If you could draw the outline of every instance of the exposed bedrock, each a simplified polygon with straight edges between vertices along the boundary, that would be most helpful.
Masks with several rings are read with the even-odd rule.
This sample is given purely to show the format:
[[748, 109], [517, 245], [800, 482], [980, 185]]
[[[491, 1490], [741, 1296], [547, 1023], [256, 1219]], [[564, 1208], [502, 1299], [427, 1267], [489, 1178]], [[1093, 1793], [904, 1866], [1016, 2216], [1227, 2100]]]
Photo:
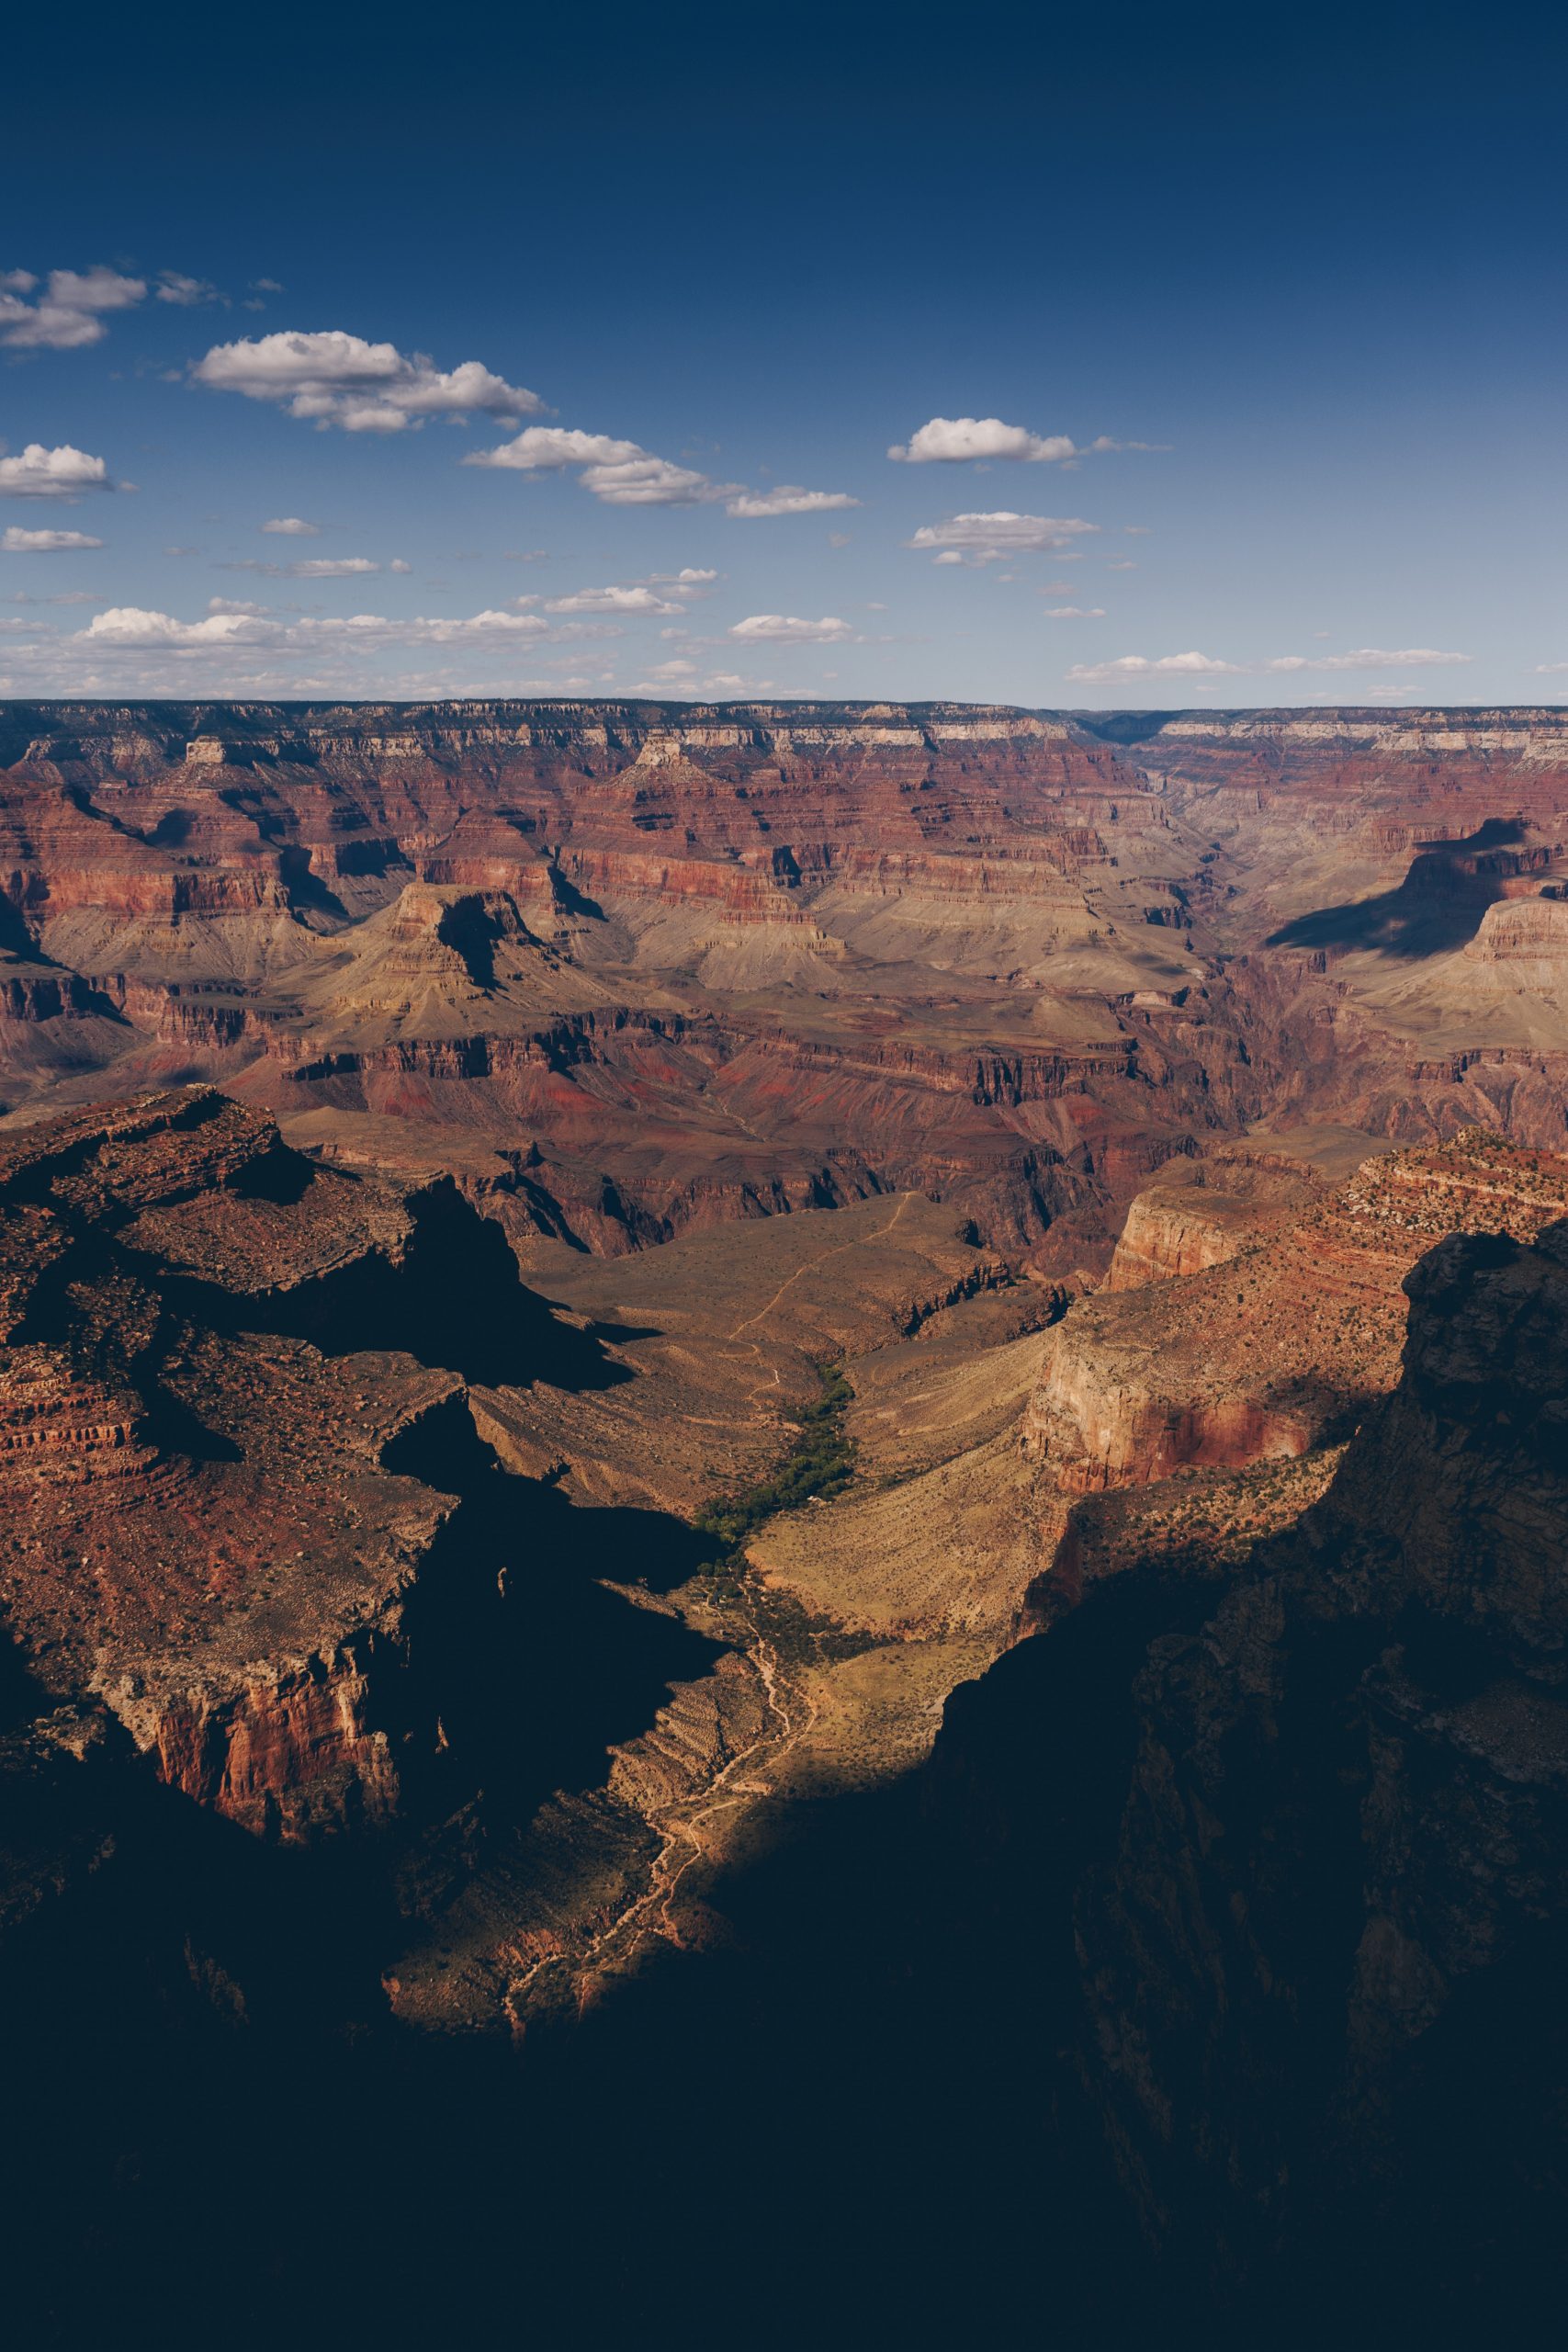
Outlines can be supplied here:
[[1558, 1980], [1568, 1937], [1568, 1225], [1557, 1222], [1530, 1247], [1500, 1234], [1452, 1235], [1415, 1266], [1402, 1378], [1353, 1439], [1321, 1502], [1235, 1565], [1126, 1560], [1045, 1638], [1025, 1643], [951, 1702], [934, 1768], [934, 1804], [981, 1855], [972, 1883], [999, 1973], [1032, 1970], [1039, 2006], [1066, 2005], [1064, 2102], [1081, 2096], [1172, 2283], [1255, 2317], [1284, 2309], [1450, 2324], [1526, 2308], [1558, 2278], [1563, 2196], [1560, 2107], [1565, 2063]]
[[[588, 1622], [556, 1592], [565, 1507], [495, 1469], [471, 1428], [467, 1385], [548, 1377], [571, 1388], [616, 1378], [600, 1346], [522, 1284], [504, 1236], [445, 1183], [402, 1192], [316, 1167], [282, 1145], [272, 1125], [208, 1090], [189, 1089], [26, 1130], [0, 1159], [0, 1298], [7, 1342], [0, 1390], [0, 1476], [8, 1498], [0, 1566], [5, 1620], [40, 1688], [60, 1701], [102, 1700], [171, 1786], [252, 1829], [285, 1839], [428, 1813], [477, 1778], [476, 1742], [495, 1737], [470, 1697], [505, 1656], [523, 1719], [510, 1735], [514, 1755], [538, 1757], [565, 1720], [545, 1685], [576, 1683]], [[589, 1741], [602, 1732], [601, 1713], [582, 1692]], [[627, 1611], [597, 1595], [588, 1615]]]
[[[1449, 1146], [1371, 1159], [1332, 1192], [1304, 1166], [1297, 1178], [1217, 1160], [1199, 1171], [1209, 1180], [1139, 1196], [1128, 1218], [1134, 1252], [1120, 1244], [1109, 1289], [1076, 1303], [1061, 1325], [1045, 1379], [1024, 1416], [1023, 1442], [1065, 1495], [1149, 1484], [1187, 1467], [1235, 1468], [1270, 1456], [1294, 1457], [1347, 1434], [1363, 1409], [1393, 1385], [1404, 1326], [1403, 1277], [1423, 1248], [1443, 1230], [1510, 1230], [1528, 1237], [1568, 1210], [1568, 1160], [1524, 1150], [1482, 1130], [1463, 1130]], [[1146, 1274], [1185, 1251], [1209, 1264], [1127, 1288], [1127, 1271]]]

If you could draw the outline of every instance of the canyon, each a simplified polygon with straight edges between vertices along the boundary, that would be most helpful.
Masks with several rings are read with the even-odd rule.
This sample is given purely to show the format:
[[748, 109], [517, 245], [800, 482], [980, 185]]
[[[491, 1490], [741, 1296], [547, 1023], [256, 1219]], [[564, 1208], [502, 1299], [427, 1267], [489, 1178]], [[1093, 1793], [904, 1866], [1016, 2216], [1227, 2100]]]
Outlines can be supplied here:
[[[1048, 2259], [1067, 2334], [1171, 2308], [1266, 2324], [1282, 2293], [1322, 2311], [1322, 2250], [1339, 2248], [1361, 2310], [1488, 2298], [1556, 2229], [1562, 2074], [1546, 1991], [1561, 1934], [1562, 1234], [1568, 1229], [1568, 714], [1551, 709], [1074, 714], [944, 705], [0, 705], [0, 1602], [1, 1968], [21, 2035], [6, 2194], [28, 2232], [39, 2324], [68, 2340], [119, 2293], [231, 2293], [242, 2334], [286, 2293], [343, 2324], [451, 2325], [504, 2291], [533, 2296], [539, 2330], [668, 2321], [689, 2233], [756, 2343], [795, 2341], [818, 2296], [842, 2327], [1018, 2325]], [[311, 2142], [335, 2112], [370, 2135], [261, 2273], [243, 2197], [214, 2217], [202, 2174], [214, 2131], [272, 2183], [333, 2165]], [[1460, 2113], [1479, 2135], [1451, 2178], [1424, 2154]]]

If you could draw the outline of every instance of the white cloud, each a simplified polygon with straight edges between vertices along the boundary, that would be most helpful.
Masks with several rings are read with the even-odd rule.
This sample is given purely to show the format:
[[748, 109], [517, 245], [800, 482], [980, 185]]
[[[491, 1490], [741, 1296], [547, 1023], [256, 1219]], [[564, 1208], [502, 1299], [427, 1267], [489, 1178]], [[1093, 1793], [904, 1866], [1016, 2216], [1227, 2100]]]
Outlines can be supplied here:
[[378, 562], [362, 557], [329, 558], [302, 560], [288, 567], [288, 576], [303, 579], [321, 579], [367, 575], [378, 571], [381, 568]]
[[933, 564], [939, 567], [963, 566], [966, 562], [964, 554], [955, 549], [947, 549], [936, 555], [933, 559]]
[[1102, 684], [1162, 674], [1229, 675], [1309, 672], [1329, 672], [1460, 665], [1472, 658], [1463, 653], [1421, 649], [1390, 651], [1378, 649], [1361, 649], [1342, 654], [1320, 657], [1284, 656], [1255, 663], [1230, 663], [1193, 651], [1154, 659], [1133, 655], [1102, 663], [1073, 666], [1065, 674], [1070, 683]]
[[611, 614], [627, 616], [666, 616], [682, 611], [681, 604], [659, 597], [650, 586], [639, 585], [615, 585], [581, 591], [574, 594], [548, 600], [544, 608], [551, 614]]
[[75, 531], [51, 529], [29, 529], [13, 526], [7, 527], [0, 537], [0, 551], [17, 554], [41, 554], [100, 548], [105, 544], [101, 538]]
[[581, 484], [604, 503], [615, 505], [692, 504], [727, 496], [738, 486], [715, 484], [701, 473], [651, 455], [636, 443], [572, 428], [532, 426], [493, 449], [468, 453], [463, 464], [525, 472], [552, 471], [579, 467]]
[[260, 527], [264, 534], [297, 537], [320, 536], [320, 525], [297, 516], [289, 516], [267, 520]]
[[68, 444], [47, 449], [41, 443], [31, 443], [18, 455], [0, 458], [0, 496], [33, 496], [73, 500], [86, 492], [113, 490], [104, 458], [88, 455]]
[[487, 610], [468, 617], [393, 619], [373, 615], [357, 615], [344, 618], [308, 616], [286, 623], [255, 607], [216, 599], [206, 619], [189, 623], [161, 612], [134, 607], [112, 607], [97, 615], [72, 642], [99, 650], [209, 651], [235, 648], [340, 647], [368, 650], [411, 645], [504, 644], [515, 639], [549, 634], [547, 624], [536, 616]]
[[351, 431], [397, 432], [423, 423], [427, 416], [484, 413], [505, 418], [539, 412], [544, 404], [533, 391], [510, 385], [476, 361], [465, 362], [450, 372], [440, 372], [423, 354], [406, 356], [389, 343], [376, 344], [336, 329], [319, 333], [286, 331], [213, 346], [195, 367], [195, 379], [213, 389], [235, 391], [252, 399], [286, 402], [292, 416]]
[[713, 672], [702, 676], [695, 662], [678, 659], [653, 666], [629, 692], [659, 698], [678, 698], [696, 696], [730, 698], [773, 691], [772, 680], [753, 680], [733, 672]]
[[155, 298], [158, 301], [181, 307], [194, 307], [225, 300], [211, 282], [168, 270], [161, 270]]
[[1363, 648], [1336, 655], [1308, 658], [1298, 656], [1275, 658], [1258, 665], [1266, 672], [1369, 670], [1463, 665], [1472, 658], [1465, 653], [1430, 649], [1407, 649], [1400, 650]]
[[674, 659], [650, 667], [642, 684], [632, 691], [655, 694], [672, 689], [678, 690], [694, 684], [698, 673], [697, 664], [688, 659]]
[[[383, 567], [376, 560], [362, 557], [300, 559], [284, 566], [253, 558], [234, 559], [217, 563], [214, 568], [231, 571], [253, 572], [264, 577], [315, 580], [371, 575], [379, 572]], [[393, 571], [407, 572], [412, 567], [400, 561], [387, 567]], [[165, 553], [190, 553], [196, 550], [164, 549]]]
[[857, 507], [861, 502], [850, 494], [808, 491], [796, 486], [782, 484], [765, 492], [744, 492], [729, 500], [725, 510], [732, 517], [752, 519]]
[[209, 615], [226, 615], [254, 618], [266, 617], [268, 608], [257, 603], [214, 596], [209, 600], [208, 609]]
[[908, 444], [889, 447], [888, 458], [908, 463], [953, 462], [977, 459], [997, 459], [1043, 462], [1060, 461], [1079, 454], [1073, 441], [1064, 434], [1043, 436], [994, 417], [977, 418], [965, 416], [958, 418], [933, 417], [914, 434]]
[[146, 282], [100, 266], [83, 272], [52, 270], [42, 293], [37, 291], [39, 281], [31, 273], [17, 270], [0, 277], [0, 342], [16, 348], [70, 349], [96, 344], [107, 333], [100, 314], [132, 307], [145, 299]]
[[1105, 617], [1105, 609], [1097, 607], [1086, 608], [1072, 605], [1045, 608], [1044, 617], [1055, 620]]
[[168, 615], [138, 607], [111, 607], [96, 616], [77, 639], [77, 643], [139, 649], [180, 647], [189, 649], [231, 645], [238, 639], [259, 641], [245, 634], [253, 628], [253, 616], [241, 612], [215, 612], [200, 622], [184, 623]]
[[1153, 660], [1140, 656], [1127, 656], [1097, 664], [1073, 666], [1064, 673], [1069, 682], [1088, 684], [1112, 684], [1138, 677], [1160, 674], [1242, 674], [1241, 666], [1215, 660], [1196, 650]]
[[399, 575], [408, 575], [412, 573], [412, 565], [405, 560], [394, 558], [387, 567], [391, 573]]
[[731, 627], [728, 636], [743, 641], [816, 642], [838, 642], [852, 638], [852, 625], [840, 618], [827, 616], [815, 620], [779, 615], [750, 616]]
[[1020, 553], [1066, 548], [1075, 536], [1096, 532], [1100, 527], [1080, 518], [1058, 518], [1031, 515], [1004, 510], [992, 513], [968, 513], [952, 516], [935, 525], [920, 526], [907, 544], [916, 550], [939, 549], [946, 551], [944, 560], [985, 563]]

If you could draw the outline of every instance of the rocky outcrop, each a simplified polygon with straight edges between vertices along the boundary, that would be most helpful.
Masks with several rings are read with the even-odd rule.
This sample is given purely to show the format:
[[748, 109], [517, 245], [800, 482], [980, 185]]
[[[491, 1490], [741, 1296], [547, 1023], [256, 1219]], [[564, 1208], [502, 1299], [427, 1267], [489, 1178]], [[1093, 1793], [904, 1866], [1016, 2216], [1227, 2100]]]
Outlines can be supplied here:
[[[441, 1187], [404, 1194], [312, 1166], [282, 1145], [274, 1126], [207, 1089], [190, 1089], [27, 1130], [0, 1155], [0, 1304], [7, 1342], [0, 1373], [0, 1484], [6, 1500], [0, 1585], [6, 1622], [39, 1687], [62, 1703], [97, 1697], [171, 1786], [256, 1831], [298, 1839], [329, 1827], [381, 1823], [401, 1811], [446, 1744], [440, 1722], [453, 1689], [429, 1663], [449, 1640], [440, 1623], [464, 1580], [434, 1565], [459, 1498], [400, 1467], [434, 1416], [465, 1409], [465, 1379], [538, 1363], [548, 1317], [521, 1288], [502, 1238]], [[481, 1297], [502, 1324], [488, 1334], [477, 1310]]]
[[[1224, 1558], [1194, 1516], [1190, 1556], [1133, 1555], [1046, 1636], [1025, 1645], [951, 1704], [935, 1785], [985, 1855], [974, 1897], [1042, 1956], [1037, 1998], [1065, 2002], [1068, 2092], [1108, 2147], [1171, 2291], [1257, 2324], [1289, 2306], [1313, 2321], [1352, 2308], [1368, 2323], [1461, 2321], [1527, 2307], [1548, 2287], [1562, 2226], [1561, 2107], [1568, 2069], [1557, 1987], [1568, 1926], [1568, 1485], [1567, 1223], [1526, 1244], [1495, 1232], [1450, 1236], [1412, 1269], [1403, 1376], [1350, 1443], [1326, 1491], [1288, 1533]], [[1066, 1827], [1068, 1749], [1109, 1783]]]
[[1279, 1203], [1241, 1197], [1213, 1186], [1189, 1183], [1153, 1186], [1134, 1196], [1104, 1284], [1111, 1292], [1143, 1287], [1145, 1283], [1197, 1273], [1229, 1261], [1258, 1239], [1260, 1230], [1279, 1221], [1282, 1213]]
[[1562, 964], [1568, 956], [1568, 902], [1541, 897], [1502, 900], [1488, 909], [1476, 933], [1463, 950], [1467, 957], [1479, 962], [1539, 961]]

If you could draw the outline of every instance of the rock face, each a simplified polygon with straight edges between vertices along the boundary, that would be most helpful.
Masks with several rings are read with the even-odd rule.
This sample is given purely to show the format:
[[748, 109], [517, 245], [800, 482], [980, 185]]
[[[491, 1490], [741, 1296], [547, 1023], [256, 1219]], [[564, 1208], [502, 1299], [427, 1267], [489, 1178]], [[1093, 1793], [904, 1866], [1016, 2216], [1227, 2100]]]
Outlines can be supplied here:
[[1474, 938], [1465, 946], [1464, 954], [1476, 962], [1539, 961], [1551, 965], [1568, 958], [1568, 901], [1542, 897], [1526, 899], [1506, 899], [1489, 907]]
[[434, 1415], [463, 1405], [463, 1379], [413, 1352], [375, 1345], [378, 1324], [431, 1358], [435, 1285], [471, 1275], [485, 1256], [479, 1221], [436, 1192], [404, 1199], [367, 1182], [313, 1168], [282, 1145], [272, 1125], [199, 1087], [71, 1117], [11, 1139], [0, 1159], [0, 1284], [6, 1343], [0, 1369], [0, 1480], [6, 1498], [0, 1592], [6, 1624], [38, 1683], [62, 1702], [100, 1699], [171, 1786], [258, 1832], [290, 1838], [398, 1812], [406, 1778], [440, 1747], [440, 1690], [420, 1673], [421, 1589], [457, 1498], [389, 1466]]
[[[1023, 1440], [1064, 1495], [1149, 1484], [1185, 1467], [1235, 1468], [1267, 1457], [1295, 1457], [1345, 1434], [1395, 1379], [1405, 1310], [1400, 1283], [1432, 1237], [1449, 1230], [1513, 1231], [1528, 1237], [1568, 1210], [1568, 1161], [1522, 1150], [1480, 1130], [1465, 1130], [1445, 1147], [1371, 1159], [1344, 1186], [1319, 1193], [1304, 1214], [1254, 1193], [1229, 1196], [1212, 1185], [1161, 1189], [1134, 1202], [1108, 1289], [1075, 1305], [1061, 1326], [1045, 1379], [1024, 1415]], [[1128, 1290], [1129, 1259], [1134, 1269], [1161, 1263], [1174, 1278]]]
[[[937, 1772], [970, 1838], [990, 1831], [981, 1882], [1044, 1954], [1040, 1997], [1069, 2004], [1069, 2070], [1169, 2275], [1222, 2307], [1279, 2312], [1281, 2295], [1310, 2311], [1471, 2320], [1545, 2290], [1561, 2245], [1562, 1957], [1568, 1930], [1568, 1225], [1554, 1224], [1530, 1247], [1496, 1233], [1450, 1236], [1409, 1273], [1410, 1326], [1400, 1384], [1353, 1439], [1327, 1491], [1292, 1531], [1204, 1580], [1132, 1564], [1047, 1638], [1026, 1644], [952, 1703]], [[1062, 1836], [1066, 1752], [1081, 1737], [1078, 1763], [1108, 1772], [1111, 1785]]]

